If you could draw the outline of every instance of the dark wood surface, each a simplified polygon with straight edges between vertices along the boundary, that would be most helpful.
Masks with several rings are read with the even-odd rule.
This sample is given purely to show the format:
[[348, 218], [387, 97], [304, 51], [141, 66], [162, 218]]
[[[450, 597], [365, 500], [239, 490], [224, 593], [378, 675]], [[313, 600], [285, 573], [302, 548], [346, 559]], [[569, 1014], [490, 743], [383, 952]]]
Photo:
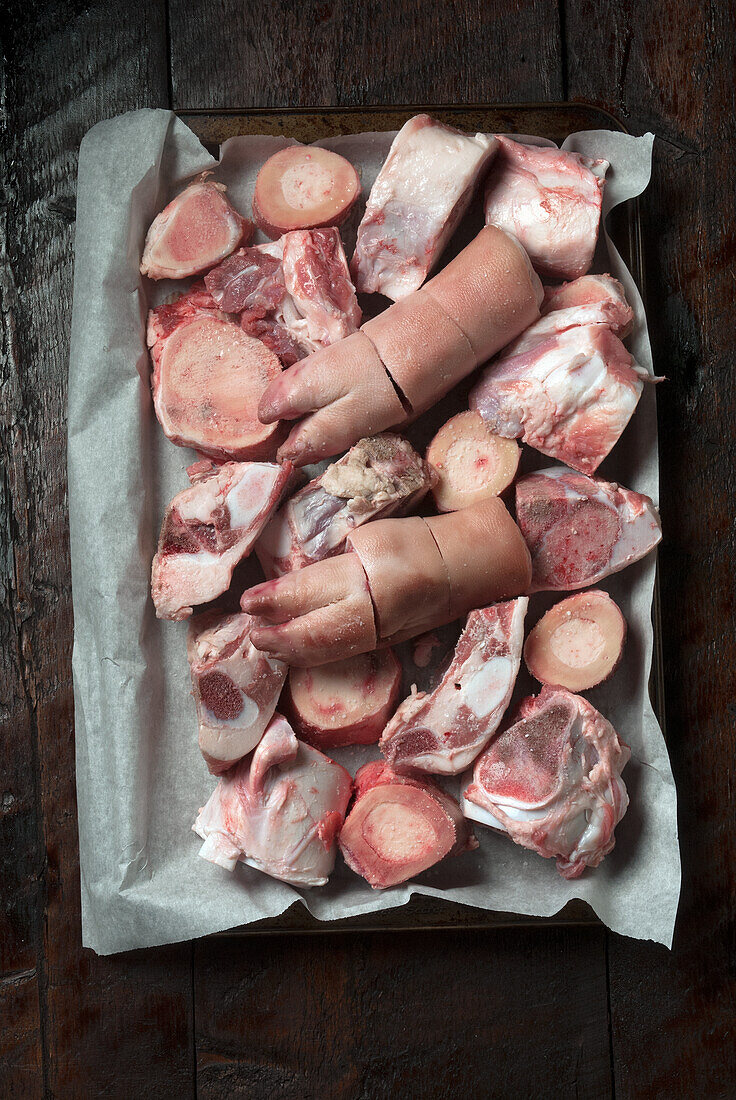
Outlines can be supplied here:
[[[734, 132], [735, 5], [721, 0], [563, 0], [434, 0], [274, 2], [175, 0], [120, 4], [28, 1], [3, 5], [3, 196], [0, 528], [3, 596], [0, 618], [0, 1096], [277, 1098], [488, 1097], [731, 1097], [736, 1095], [734, 935], [736, 853], [734, 849], [734, 594], [736, 463]], [[643, 202], [650, 321], [657, 367], [670, 381], [659, 389], [664, 539], [660, 556], [668, 736], [679, 793], [685, 885], [673, 952], [593, 928], [555, 927], [218, 939], [101, 959], [81, 949], [74, 779], [70, 585], [65, 492], [65, 402], [71, 291], [76, 153], [83, 133], [99, 119], [144, 105], [195, 108], [545, 100], [568, 98], [592, 102], [616, 113], [632, 131], [658, 133], [654, 180]]]

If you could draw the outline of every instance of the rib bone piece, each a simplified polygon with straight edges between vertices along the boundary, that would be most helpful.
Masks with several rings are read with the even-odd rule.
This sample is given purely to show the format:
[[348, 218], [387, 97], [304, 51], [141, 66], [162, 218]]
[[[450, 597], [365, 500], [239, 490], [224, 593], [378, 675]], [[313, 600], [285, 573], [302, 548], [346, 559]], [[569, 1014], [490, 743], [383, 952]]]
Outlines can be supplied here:
[[256, 552], [267, 577], [274, 577], [342, 552], [347, 537], [353, 529], [371, 520], [404, 513], [419, 502], [431, 486], [432, 480], [430, 469], [406, 440], [390, 433], [362, 439], [346, 454], [284, 503], [269, 522], [256, 545]]
[[189, 627], [187, 651], [199, 726], [199, 745], [210, 772], [219, 776], [255, 747], [273, 715], [287, 672], [286, 664], [257, 650], [250, 639], [251, 617], [244, 613], [225, 615], [215, 610], [194, 616]]
[[465, 769], [482, 750], [496, 731], [510, 700], [519, 669], [524, 637], [524, 620], [528, 604], [526, 596], [470, 612], [452, 661], [439, 685], [429, 694], [415, 692], [406, 698], [386, 727], [381, 738], [380, 748], [391, 767], [399, 771], [414, 768], [434, 773], [456, 774]]
[[626, 811], [629, 799], [620, 774], [631, 756], [628, 746], [621, 742], [612, 725], [584, 699], [565, 690], [545, 687], [537, 697], [527, 697], [520, 706], [519, 720], [495, 737], [474, 766], [473, 778], [464, 794], [463, 809], [467, 817], [508, 833], [513, 841], [548, 858], [556, 858], [558, 872], [566, 879], [578, 878], [587, 867], [596, 867], [614, 847], [614, 829]]
[[299, 742], [287, 721], [276, 713], [254, 752], [223, 777], [204, 808], [200, 810], [193, 829], [204, 841], [199, 855], [231, 872], [239, 860], [273, 877], [296, 885], [317, 886], [325, 884], [334, 866], [337, 836], [342, 826], [352, 787], [351, 777], [346, 770], [317, 750]]
[[532, 591], [549, 590], [573, 590], [587, 587], [620, 570], [648, 554], [661, 539], [661, 523], [656, 509], [650, 498], [621, 486], [574, 472], [561, 466], [555, 466], [524, 476], [516, 483], [516, 519], [532, 557]]
[[192, 614], [193, 606], [208, 602], [227, 590], [235, 567], [249, 552], [264, 525], [276, 506], [292, 471], [288, 463], [280, 466], [272, 463], [227, 463], [218, 467], [206, 461], [195, 464], [187, 469], [192, 485], [175, 496], [166, 510], [152, 567], [152, 594], [158, 618], [182, 620]]

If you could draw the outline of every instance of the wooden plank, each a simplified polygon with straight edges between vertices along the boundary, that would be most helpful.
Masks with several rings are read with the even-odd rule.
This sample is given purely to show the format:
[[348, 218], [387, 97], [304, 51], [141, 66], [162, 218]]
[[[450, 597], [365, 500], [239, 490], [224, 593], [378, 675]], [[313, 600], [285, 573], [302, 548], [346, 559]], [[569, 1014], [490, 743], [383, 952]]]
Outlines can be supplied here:
[[736, 25], [733, 3], [612, 0], [596, 5], [594, 18], [585, 0], [567, 0], [566, 17], [569, 94], [610, 107], [635, 133], [650, 129], [658, 135], [653, 182], [643, 202], [649, 317], [657, 368], [669, 378], [659, 389], [662, 516], [665, 536], [660, 556], [667, 726], [678, 792], [684, 889], [673, 951], [610, 937], [610, 985], [617, 1095], [641, 1097], [732, 1096], [736, 1074], [736, 985], [733, 968], [733, 928], [736, 915], [736, 842], [734, 838], [734, 673], [735, 663], [733, 562], [736, 558], [736, 389], [733, 303], [736, 226], [733, 198], [733, 119], [736, 112], [733, 77]]
[[556, 0], [529, 0], [517, 5], [489, 4], [484, 0], [380, 0], [366, 5], [347, 0], [310, 0], [297, 4], [244, 4], [238, 0], [221, 0], [214, 18], [212, 6], [183, 0], [170, 0], [170, 21], [173, 105], [176, 109], [324, 105], [496, 102], [515, 102], [562, 98], [558, 6]]
[[199, 1100], [224, 1100], [234, 1095], [263, 1100], [276, 1096], [288, 1100], [384, 1100], [399, 1096], [446, 1097], [573, 1096], [603, 1100], [611, 1095], [603, 928], [547, 930], [537, 937], [526, 930], [507, 929], [488, 934], [415, 932], [245, 940], [215, 939], [196, 945], [196, 1012]]
[[[33, 936], [36, 958], [16, 953], [13, 965], [26, 971], [6, 976], [0, 985], [3, 1001], [13, 994], [18, 1043], [9, 1060], [17, 1095], [39, 1095], [39, 1025], [45, 1049], [44, 1094], [59, 1096], [144, 1095], [188, 1095], [192, 1092], [191, 950], [188, 945], [107, 960], [81, 949], [75, 797], [71, 658], [72, 630], [66, 505], [65, 418], [77, 150], [84, 132], [98, 120], [140, 105], [167, 105], [164, 0], [127, 9], [121, 19], [100, 1], [87, 5], [50, 4], [25, 5], [5, 28], [8, 63], [7, 108], [12, 145], [7, 163], [7, 269], [13, 281], [7, 321], [12, 338], [3, 393], [11, 431], [6, 443], [8, 509], [14, 554], [9, 606], [3, 629], [13, 641], [7, 653], [17, 705], [12, 736], [20, 777], [11, 774], [2, 828], [11, 827], [9, 861], [28, 871], [29, 885], [16, 893], [17, 942]], [[33, 794], [22, 770], [37, 777], [37, 801], [43, 820], [40, 843], [33, 844]], [[40, 905], [34, 875], [42, 881]]]

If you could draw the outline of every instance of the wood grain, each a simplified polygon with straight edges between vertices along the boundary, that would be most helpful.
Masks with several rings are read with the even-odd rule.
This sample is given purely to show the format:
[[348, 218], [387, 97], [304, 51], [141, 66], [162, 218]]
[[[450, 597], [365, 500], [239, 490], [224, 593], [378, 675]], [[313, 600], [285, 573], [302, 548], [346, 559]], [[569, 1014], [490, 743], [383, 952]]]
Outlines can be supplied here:
[[71, 294], [77, 148], [85, 131], [100, 119], [144, 104], [167, 104], [164, 8], [159, 2], [132, 9], [112, 28], [107, 4], [19, 5], [3, 28], [9, 65], [6, 98], [10, 152], [4, 227], [8, 238], [3, 264], [3, 312], [7, 355], [3, 356], [4, 533], [12, 538], [4, 563], [3, 648], [8, 675], [10, 739], [4, 741], [1, 828], [10, 831], [11, 895], [3, 914], [3, 970], [0, 986], [3, 1044], [18, 1042], [6, 1076], [0, 1063], [0, 1095], [30, 1096], [166, 1095], [187, 1096], [192, 1089], [191, 954], [189, 946], [104, 960], [81, 948], [71, 673], [72, 620], [66, 511], [65, 416]]
[[214, 19], [212, 5], [180, 0], [170, 0], [172, 87], [174, 109], [223, 107], [491, 102], [515, 102], [562, 98], [561, 43], [557, 0], [524, 0], [510, 4], [492, 3], [482, 0], [381, 0], [367, 5], [344, 0], [244, 4], [239, 0], [221, 0]]
[[542, 937], [529, 939], [529, 930], [504, 929], [491, 934], [434, 932], [278, 938], [267, 943], [225, 940], [205, 941], [196, 947], [197, 1063], [199, 1100], [224, 1100], [235, 1095], [261, 1100], [277, 1096], [286, 1100], [389, 1100], [393, 1097], [512, 1097], [574, 1096], [602, 1100], [612, 1095], [605, 983], [604, 930], [592, 929], [547, 929]]
[[567, 4], [568, 94], [610, 106], [635, 133], [650, 129], [658, 135], [653, 181], [642, 202], [647, 264], [647, 298], [656, 369], [668, 376], [658, 392], [664, 538], [660, 555], [668, 741], [678, 790], [684, 888], [673, 952], [610, 936], [611, 1007], [618, 1096], [637, 1097], [733, 1096], [736, 1089], [734, 930], [736, 911], [733, 768], [736, 743], [733, 692], [736, 663], [734, 573], [736, 554], [736, 388], [733, 314], [736, 231], [733, 196], [734, 96], [733, 59], [736, 54], [736, 11], [732, 3], [656, 2], [645, 5], [617, 0], [598, 5], [594, 20], [589, 3], [573, 0]]

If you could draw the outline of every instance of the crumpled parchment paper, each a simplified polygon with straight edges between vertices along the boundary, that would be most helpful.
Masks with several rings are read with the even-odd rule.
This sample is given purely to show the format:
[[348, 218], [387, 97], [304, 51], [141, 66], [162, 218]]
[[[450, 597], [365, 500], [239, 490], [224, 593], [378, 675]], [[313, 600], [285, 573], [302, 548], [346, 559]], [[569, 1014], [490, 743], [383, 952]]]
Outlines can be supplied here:
[[[187, 483], [184, 471], [193, 454], [166, 441], [153, 414], [144, 333], [145, 311], [177, 286], [146, 284], [138, 269], [145, 233], [155, 215], [194, 173], [217, 165], [192, 132], [169, 111], [142, 110], [96, 125], [85, 138], [80, 151], [68, 420], [69, 497], [75, 629], [73, 657], [83, 932], [83, 944], [103, 954], [200, 936], [279, 914], [300, 897], [318, 919], [327, 920], [403, 905], [414, 891], [488, 909], [540, 915], [554, 915], [573, 897], [585, 899], [610, 929], [671, 944], [680, 880], [675, 791], [665, 743], [649, 701], [647, 686], [653, 643], [651, 612], [656, 560], [653, 555], [604, 583], [625, 612], [630, 631], [625, 657], [613, 680], [588, 694], [633, 749], [624, 775], [632, 805], [616, 832], [617, 847], [597, 870], [569, 883], [558, 875], [553, 864], [478, 825], [479, 850], [440, 864], [409, 885], [377, 893], [339, 861], [327, 887], [300, 891], [240, 864], [233, 876], [196, 857], [200, 842], [190, 827], [215, 785], [199, 754], [185, 651], [186, 623], [157, 622], [149, 593], [150, 565], [165, 504]], [[638, 138], [613, 132], [593, 131], [571, 135], [564, 146], [611, 161], [603, 212], [644, 191], [650, 176], [652, 135]], [[648, 385], [627, 431], [599, 473], [658, 499], [655, 387]], [[235, 207], [248, 214], [255, 174], [262, 161], [287, 140], [263, 136], [235, 138], [225, 143], [216, 176], [228, 184]], [[640, 363], [653, 370], [642, 300], [610, 239], [602, 233], [594, 270], [609, 270], [623, 282], [638, 319], [628, 345]], [[394, 135], [369, 133], [322, 141], [357, 164], [366, 194]], [[477, 209], [456, 234], [453, 252], [481, 225]], [[352, 770], [376, 749], [336, 752]], [[555, 597], [534, 596], [527, 622], [533, 624]], [[450, 395], [433, 416], [436, 425], [460, 408]], [[407, 690], [412, 679], [423, 682], [406, 646]], [[516, 697], [538, 688], [522, 673]], [[548, 463], [524, 448], [531, 466]], [[349, 253], [355, 221], [345, 234]]]

